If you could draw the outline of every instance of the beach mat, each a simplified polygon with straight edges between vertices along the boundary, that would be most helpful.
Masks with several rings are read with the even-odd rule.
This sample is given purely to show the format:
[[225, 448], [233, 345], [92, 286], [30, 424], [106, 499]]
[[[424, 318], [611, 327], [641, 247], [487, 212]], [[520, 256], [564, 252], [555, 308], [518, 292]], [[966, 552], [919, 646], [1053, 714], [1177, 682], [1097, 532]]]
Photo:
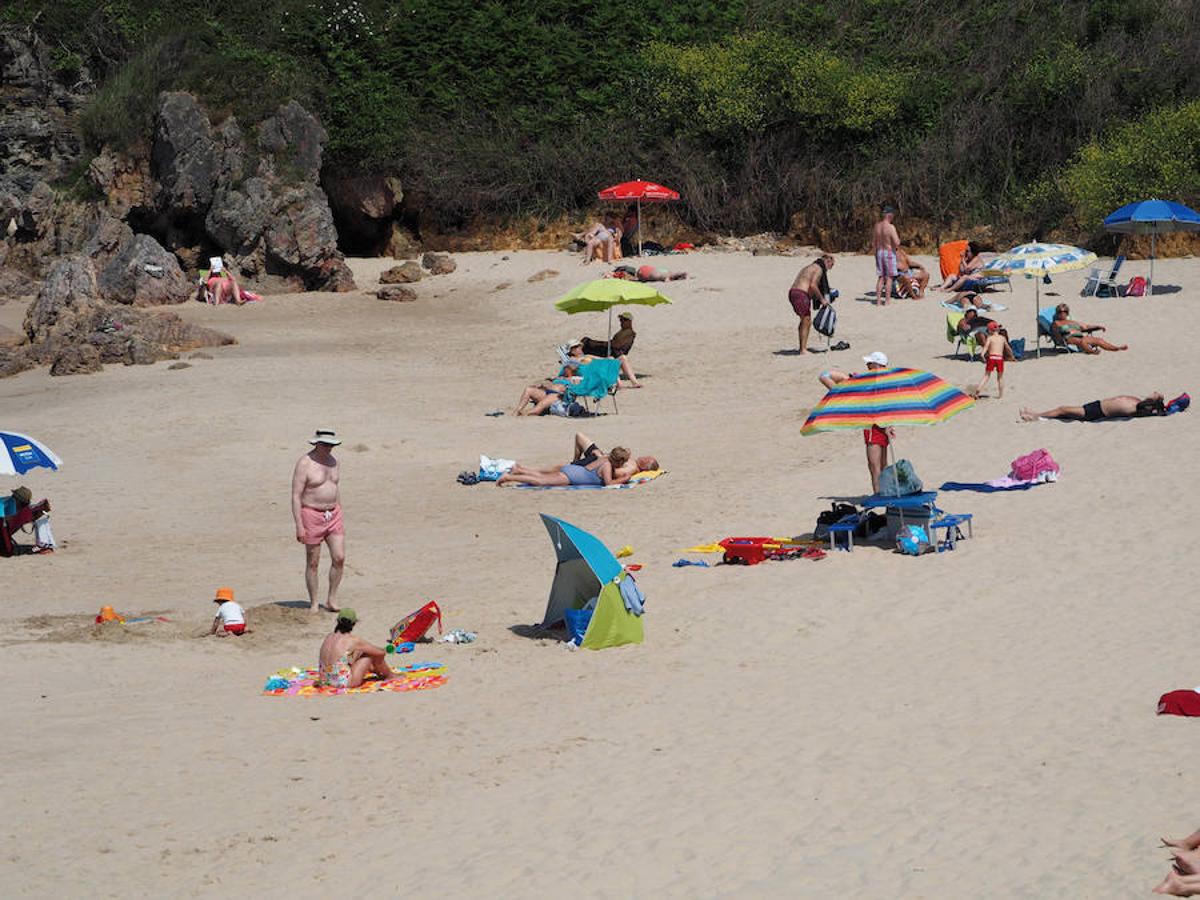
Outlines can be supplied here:
[[279, 670], [267, 679], [262, 694], [274, 696], [319, 696], [389, 692], [404, 692], [430, 689], [442, 686], [448, 680], [444, 664], [429, 662], [400, 667], [392, 667], [392, 671], [404, 677], [381, 682], [372, 673], [360, 687], [348, 689], [316, 686], [318, 670], [295, 667]]
[[640, 473], [625, 484], [611, 485], [539, 485], [517, 484], [516, 488], [539, 490], [599, 490], [632, 488], [653, 481], [666, 474], [666, 470], [658, 470], [651, 473]]

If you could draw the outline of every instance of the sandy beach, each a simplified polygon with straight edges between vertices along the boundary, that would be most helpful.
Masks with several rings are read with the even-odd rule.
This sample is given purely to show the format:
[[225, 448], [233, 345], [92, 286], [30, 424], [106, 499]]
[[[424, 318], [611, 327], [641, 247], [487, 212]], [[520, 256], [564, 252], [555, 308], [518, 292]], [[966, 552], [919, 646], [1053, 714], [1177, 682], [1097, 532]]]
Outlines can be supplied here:
[[[1159, 259], [1155, 282], [1183, 289], [1140, 299], [1080, 298], [1085, 271], [1061, 274], [1041, 292], [1132, 349], [1093, 357], [1052, 353], [1010, 366], [1006, 390], [942, 425], [900, 431], [896, 447], [929, 485], [1003, 477], [1015, 457], [1044, 446], [1064, 469], [1059, 483], [1011, 494], [943, 493], [942, 508], [974, 514], [974, 537], [955, 552], [909, 558], [881, 546], [755, 567], [671, 568], [687, 547], [735, 535], [802, 535], [833, 500], [862, 497], [870, 486], [858, 434], [799, 435], [825, 367], [858, 371], [871, 350], [965, 388], [981, 378], [982, 363], [951, 358], [940, 294], [878, 308], [860, 298], [875, 285], [872, 259], [841, 255], [830, 279], [840, 290], [838, 335], [851, 349], [799, 357], [787, 289], [805, 258], [708, 252], [668, 260], [694, 277], [662, 288], [675, 303], [634, 312], [638, 340], [630, 359], [646, 387], [619, 392], [620, 414], [587, 419], [488, 417], [552, 370], [555, 345], [583, 334], [603, 338], [606, 316], [557, 313], [552, 300], [599, 269], [562, 252], [460, 253], [457, 272], [420, 281], [414, 303], [384, 303], [368, 293], [391, 260], [351, 260], [359, 293], [273, 296], [245, 308], [185, 305], [180, 314], [238, 338], [175, 371], [165, 362], [55, 379], [43, 368], [0, 381], [0, 427], [39, 436], [66, 462], [7, 482], [51, 498], [58, 553], [0, 560], [0, 702], [5, 710], [1, 887], [5, 896], [318, 896], [350, 890], [373, 896], [480, 896], [1125, 897], [1150, 891], [1167, 869], [1157, 837], [1194, 831], [1193, 721], [1154, 715], [1160, 693], [1200, 684], [1188, 612], [1193, 593], [1189, 522], [1197, 413], [1126, 422], [1018, 424], [1018, 409], [1200, 388], [1198, 261]], [[358, 610], [362, 637], [381, 643], [394, 620], [435, 598], [449, 627], [478, 632], [474, 645], [423, 644], [402, 662], [442, 661], [450, 681], [427, 692], [324, 698], [262, 697], [264, 679], [282, 666], [312, 665], [331, 616], [309, 614], [289, 506], [289, 474], [319, 424], [339, 430], [348, 560], [340, 601]], [[544, 610], [555, 557], [537, 513], [561, 516], [616, 548], [630, 543], [648, 599], [645, 644], [589, 653], [522, 633]], [[547, 464], [564, 461], [580, 427], [601, 443], [656, 454], [669, 474], [636, 490], [527, 492], [454, 482], [482, 453]], [[240, 639], [206, 639], [215, 587], [234, 587], [255, 632]], [[1034, 282], [1018, 278], [996, 318], [1033, 345]], [[171, 620], [96, 630], [89, 623], [103, 604]], [[20, 329], [24, 303], [0, 304], [0, 328]], [[1146, 273], [1147, 263], [1129, 261], [1122, 277]]]

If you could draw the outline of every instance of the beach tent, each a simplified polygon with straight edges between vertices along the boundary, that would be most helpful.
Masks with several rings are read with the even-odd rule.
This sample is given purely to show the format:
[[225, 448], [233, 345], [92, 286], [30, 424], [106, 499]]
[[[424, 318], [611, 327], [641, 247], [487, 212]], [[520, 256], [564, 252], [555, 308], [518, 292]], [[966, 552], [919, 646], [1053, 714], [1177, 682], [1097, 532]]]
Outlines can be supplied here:
[[628, 575], [614, 556], [596, 537], [558, 518], [541, 514], [557, 555], [557, 564], [542, 627], [549, 627], [562, 623], [566, 609], [581, 609], [593, 598], [598, 598], [589, 626], [580, 645], [591, 650], [642, 642], [644, 636], [642, 618], [627, 611], [618, 585]]

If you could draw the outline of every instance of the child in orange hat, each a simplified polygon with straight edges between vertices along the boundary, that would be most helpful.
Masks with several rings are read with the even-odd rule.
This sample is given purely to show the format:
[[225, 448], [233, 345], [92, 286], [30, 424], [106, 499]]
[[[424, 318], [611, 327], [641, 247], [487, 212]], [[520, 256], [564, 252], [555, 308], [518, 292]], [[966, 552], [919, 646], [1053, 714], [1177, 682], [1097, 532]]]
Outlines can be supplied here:
[[[230, 635], [241, 635], [246, 632], [245, 617], [245, 611], [239, 604], [234, 601], [234, 591], [230, 588], [218, 588], [213, 602], [220, 603], [217, 614], [213, 621], [210, 635], [215, 634], [222, 637]], [[223, 630], [217, 631], [220, 626]]]

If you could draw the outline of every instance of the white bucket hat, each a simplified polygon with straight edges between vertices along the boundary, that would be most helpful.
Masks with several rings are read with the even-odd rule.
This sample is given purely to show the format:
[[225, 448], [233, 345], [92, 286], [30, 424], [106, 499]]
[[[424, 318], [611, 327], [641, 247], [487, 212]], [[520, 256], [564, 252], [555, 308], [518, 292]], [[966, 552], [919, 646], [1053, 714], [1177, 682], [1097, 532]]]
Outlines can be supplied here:
[[324, 444], [334, 446], [340, 445], [342, 441], [338, 438], [336, 432], [332, 429], [320, 428], [315, 431], [314, 437], [309, 440], [311, 445]]
[[223, 261], [221, 257], [213, 257], [209, 259], [210, 267], [210, 271], [215, 274], [221, 272], [223, 268]]
[[888, 367], [889, 363], [888, 357], [883, 353], [879, 351], [875, 351], [864, 357], [863, 358], [864, 363], [879, 365], [883, 367]]

